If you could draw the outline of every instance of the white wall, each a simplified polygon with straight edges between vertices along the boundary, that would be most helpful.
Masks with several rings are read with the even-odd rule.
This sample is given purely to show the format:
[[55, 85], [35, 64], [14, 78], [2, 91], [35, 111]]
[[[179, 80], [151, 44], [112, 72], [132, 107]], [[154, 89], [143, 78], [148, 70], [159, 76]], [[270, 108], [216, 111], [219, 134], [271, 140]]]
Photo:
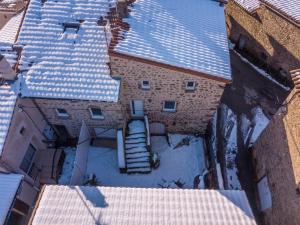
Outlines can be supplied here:
[[74, 163], [74, 167], [72, 173], [70, 184], [71, 185], [82, 185], [84, 182], [87, 164], [89, 148], [90, 147], [91, 137], [89, 130], [84, 121], [83, 120], [81, 129], [77, 146], [75, 159]]

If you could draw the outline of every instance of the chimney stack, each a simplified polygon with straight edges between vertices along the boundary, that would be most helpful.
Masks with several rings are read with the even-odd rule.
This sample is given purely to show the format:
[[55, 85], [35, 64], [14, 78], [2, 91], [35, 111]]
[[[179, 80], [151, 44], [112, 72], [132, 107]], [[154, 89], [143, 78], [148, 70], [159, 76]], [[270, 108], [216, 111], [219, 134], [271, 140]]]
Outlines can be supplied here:
[[117, 3], [117, 13], [119, 18], [124, 18], [128, 17], [128, 7], [127, 0], [118, 0]]

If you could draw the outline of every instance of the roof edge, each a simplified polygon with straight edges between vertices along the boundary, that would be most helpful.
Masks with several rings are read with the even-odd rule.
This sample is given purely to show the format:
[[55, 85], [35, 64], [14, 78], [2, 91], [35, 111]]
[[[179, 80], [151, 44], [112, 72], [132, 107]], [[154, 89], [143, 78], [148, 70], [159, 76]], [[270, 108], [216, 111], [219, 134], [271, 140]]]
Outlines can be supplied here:
[[154, 60], [145, 59], [127, 54], [121, 53], [111, 49], [107, 53], [111, 56], [120, 57], [125, 59], [132, 60], [143, 63], [160, 67], [167, 69], [176, 71], [178, 72], [189, 73], [189, 74], [197, 76], [216, 81], [228, 84], [232, 82], [232, 79], [227, 79], [222, 77], [218, 77], [213, 75], [201, 72], [196, 71], [191, 69], [188, 69], [164, 63], [153, 61]]
[[264, 0], [260, 0], [262, 4], [274, 12], [278, 14], [284, 18], [292, 23], [299, 28], [300, 28], [300, 21], [297, 20], [280, 9], [269, 3]]

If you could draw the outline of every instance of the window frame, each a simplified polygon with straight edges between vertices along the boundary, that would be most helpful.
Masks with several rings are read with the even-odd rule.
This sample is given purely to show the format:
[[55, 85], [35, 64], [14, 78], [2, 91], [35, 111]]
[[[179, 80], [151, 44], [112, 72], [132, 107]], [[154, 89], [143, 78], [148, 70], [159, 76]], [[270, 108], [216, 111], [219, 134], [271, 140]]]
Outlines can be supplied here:
[[[56, 115], [60, 118], [69, 118], [70, 116], [66, 109], [62, 108], [57, 108], [55, 109]], [[65, 112], [66, 113], [59, 112], [59, 110], [64, 110]]]
[[[34, 163], [35, 158], [37, 153], [37, 149], [34, 145], [30, 143], [23, 157], [21, 164], [20, 164], [19, 168], [27, 174], [29, 175], [29, 174]], [[31, 157], [30, 158], [30, 162], [26, 162], [29, 163], [28, 166], [25, 166], [27, 168], [24, 168], [25, 159], [26, 160], [29, 160], [27, 159], [26, 158], [30, 148], [32, 148], [34, 151]]]
[[[144, 90], [150, 90], [151, 88], [150, 81], [148, 80], [142, 80], [141, 83], [141, 89]], [[148, 82], [148, 85], [144, 85], [144, 82]]]
[[[88, 109], [90, 113], [91, 119], [98, 120], [104, 120], [105, 118], [105, 117], [103, 113], [101, 108], [97, 107], [91, 107]], [[100, 110], [101, 114], [102, 115], [94, 115], [93, 109]]]
[[[174, 100], [167, 100], [163, 101], [163, 111], [166, 112], [176, 112], [177, 108], [177, 102]], [[174, 103], [174, 108], [173, 109], [167, 108], [165, 107], [166, 103], [167, 102], [174, 102], [175, 104]]]
[[[190, 81], [186, 81], [185, 86], [185, 90], [188, 91], [194, 91], [196, 87], [196, 82], [192, 80], [188, 80]], [[193, 86], [191, 87], [187, 85], [191, 82], [193, 83]]]

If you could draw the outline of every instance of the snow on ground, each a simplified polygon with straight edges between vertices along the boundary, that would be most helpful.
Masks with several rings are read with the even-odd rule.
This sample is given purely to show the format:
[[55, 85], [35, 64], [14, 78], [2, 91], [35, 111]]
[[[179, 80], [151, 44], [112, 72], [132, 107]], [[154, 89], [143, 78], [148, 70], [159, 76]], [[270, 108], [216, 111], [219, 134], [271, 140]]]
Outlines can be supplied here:
[[229, 138], [226, 141], [226, 150], [225, 148], [226, 153], [225, 158], [226, 170], [226, 174], [228, 186], [230, 189], [237, 190], [241, 190], [241, 186], [238, 177], [238, 169], [235, 161], [238, 152], [237, 143], [237, 123], [236, 116], [229, 107], [228, 109], [227, 107], [227, 119], [228, 123], [226, 123], [226, 127], [225, 136]]
[[62, 170], [62, 172], [59, 178], [58, 183], [64, 185], [68, 185], [70, 182], [73, 169], [74, 165], [74, 163], [76, 152], [76, 148], [74, 148], [68, 147], [64, 149], [65, 154], [65, 158]]
[[223, 104], [222, 106], [222, 110], [224, 121], [223, 120], [224, 126], [223, 136], [225, 139], [225, 154], [226, 176], [228, 188], [235, 189], [242, 189], [238, 177], [238, 169], [236, 163], [236, 157], [238, 152], [237, 139], [237, 135], [238, 129], [240, 130], [243, 138], [243, 142], [246, 148], [250, 144], [255, 143], [258, 138], [268, 124], [269, 120], [263, 112], [262, 108], [259, 105], [251, 110], [252, 115], [252, 119], [250, 121], [245, 114], [242, 114], [237, 122], [237, 117], [231, 109], [227, 106]]
[[175, 134], [170, 136], [170, 147], [168, 144], [166, 137], [160, 136], [151, 137], [152, 151], [158, 153], [160, 158], [160, 166], [148, 174], [122, 174], [119, 172], [117, 156], [117, 150], [108, 148], [90, 147], [89, 152], [86, 175], [93, 173], [95, 174], [100, 185], [107, 186], [122, 187], [141, 187], [156, 188], [160, 187], [179, 188], [174, 182], [184, 183], [183, 188], [193, 188], [194, 182], [194, 178], [198, 175], [202, 175], [206, 169], [204, 148], [203, 147], [203, 139], [192, 136], [188, 136], [191, 138], [190, 145], [179, 147], [175, 149], [173, 148], [184, 138], [188, 135], [181, 135]]
[[250, 139], [250, 144], [255, 143], [258, 138], [264, 129], [265, 129], [269, 122], [269, 120], [263, 112], [262, 107], [261, 109], [258, 105], [257, 107], [252, 109], [251, 112], [253, 115], [253, 119], [254, 129]]

